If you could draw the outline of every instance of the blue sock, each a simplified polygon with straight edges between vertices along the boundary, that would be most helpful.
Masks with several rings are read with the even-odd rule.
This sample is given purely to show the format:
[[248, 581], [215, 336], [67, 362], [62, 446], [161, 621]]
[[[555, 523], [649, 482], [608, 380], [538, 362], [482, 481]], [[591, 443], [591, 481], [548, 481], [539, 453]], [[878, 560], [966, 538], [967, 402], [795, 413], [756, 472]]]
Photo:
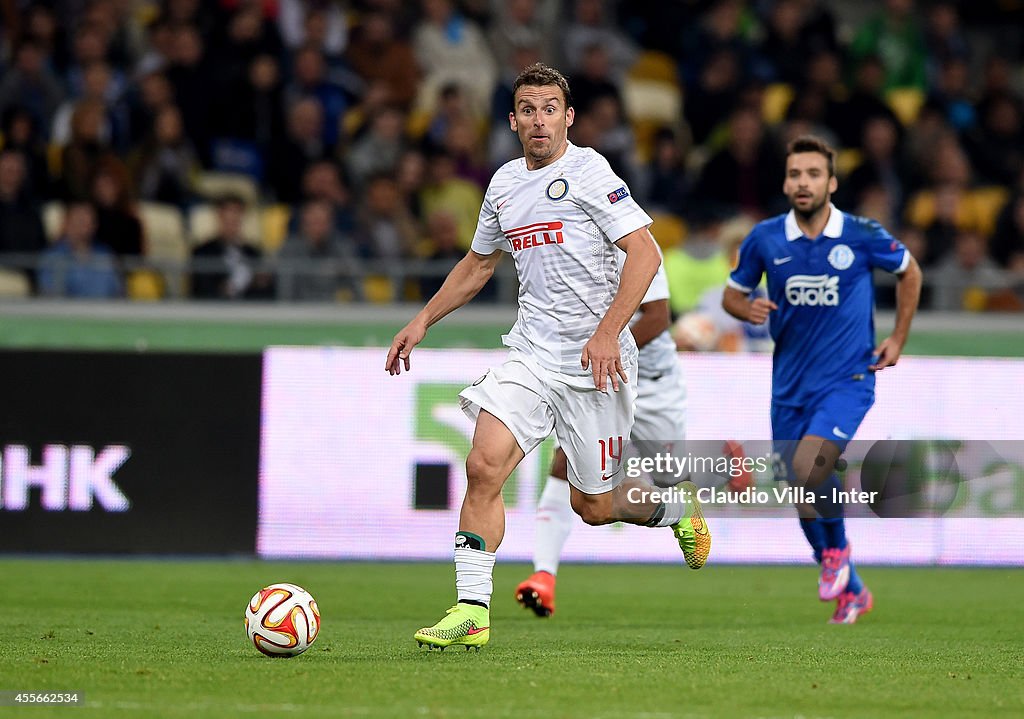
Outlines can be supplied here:
[[863, 590], [864, 586], [862, 581], [856, 571], [852, 561], [850, 564], [850, 576], [846, 591], [858, 594]]
[[840, 517], [823, 519], [819, 520], [823, 528], [824, 539], [826, 548], [843, 550], [847, 545], [844, 518]]
[[822, 552], [827, 547], [824, 529], [821, 519], [806, 519], [800, 518], [800, 525], [805, 536], [813, 551], [815, 561], [820, 564], [822, 557]]

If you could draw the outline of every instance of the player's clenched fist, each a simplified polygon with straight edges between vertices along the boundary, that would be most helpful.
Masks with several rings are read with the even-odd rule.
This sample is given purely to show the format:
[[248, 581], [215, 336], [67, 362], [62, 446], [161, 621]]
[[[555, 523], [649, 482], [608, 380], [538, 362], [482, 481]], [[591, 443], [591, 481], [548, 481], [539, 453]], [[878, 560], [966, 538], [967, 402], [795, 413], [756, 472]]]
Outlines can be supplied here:
[[406, 371], [410, 371], [410, 356], [413, 348], [422, 341], [426, 333], [426, 327], [415, 319], [399, 332], [394, 338], [387, 356], [385, 368], [392, 376], [401, 373], [403, 364]]
[[748, 321], [753, 324], [760, 325], [766, 321], [770, 312], [779, 308], [773, 301], [763, 297], [758, 297], [751, 302], [749, 312]]

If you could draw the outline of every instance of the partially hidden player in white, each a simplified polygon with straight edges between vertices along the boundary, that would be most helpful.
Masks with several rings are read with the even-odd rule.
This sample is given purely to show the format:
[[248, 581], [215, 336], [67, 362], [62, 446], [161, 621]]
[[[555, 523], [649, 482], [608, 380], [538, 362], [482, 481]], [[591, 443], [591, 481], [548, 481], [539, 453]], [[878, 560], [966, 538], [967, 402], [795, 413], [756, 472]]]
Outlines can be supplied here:
[[[503, 484], [520, 461], [554, 431], [567, 457], [571, 505], [587, 524], [598, 525], [616, 521], [672, 528], [690, 566], [703, 566], [710, 550], [710, 537], [697, 503], [681, 495], [669, 503], [628, 502], [622, 460], [623, 445], [632, 428], [637, 372], [637, 347], [627, 326], [661, 264], [658, 249], [648, 229], [652, 221], [599, 153], [569, 144], [566, 133], [574, 118], [567, 81], [558, 71], [538, 63], [525, 69], [515, 80], [510, 126], [518, 135], [526, 157], [507, 163], [496, 172], [486, 192], [471, 250], [451, 272], [438, 292], [393, 341], [384, 367], [392, 376], [410, 368], [410, 355], [430, 326], [474, 297], [490, 278], [503, 251], [513, 255], [520, 283], [518, 320], [502, 341], [510, 348], [508, 359], [460, 393], [463, 410], [477, 423], [466, 467], [468, 483], [455, 540], [457, 602], [436, 625], [415, 632], [416, 641], [429, 647], [483, 646], [490, 637], [489, 607], [495, 554], [504, 534]], [[620, 268], [618, 248], [627, 255]]]
[[[669, 330], [671, 324], [668, 283], [663, 268], [659, 269], [629, 326], [638, 350], [638, 376], [635, 418], [630, 437], [631, 441], [649, 443], [643, 452], [664, 451], [671, 452], [675, 443], [682, 443], [685, 437], [685, 414], [686, 388], [675, 345]], [[516, 588], [515, 595], [518, 602], [542, 617], [554, 614], [556, 577], [561, 555], [576, 519], [571, 507], [566, 455], [559, 446], [555, 451], [547, 481], [538, 502], [535, 528], [534, 573]], [[679, 478], [654, 478], [658, 487], [679, 483]]]

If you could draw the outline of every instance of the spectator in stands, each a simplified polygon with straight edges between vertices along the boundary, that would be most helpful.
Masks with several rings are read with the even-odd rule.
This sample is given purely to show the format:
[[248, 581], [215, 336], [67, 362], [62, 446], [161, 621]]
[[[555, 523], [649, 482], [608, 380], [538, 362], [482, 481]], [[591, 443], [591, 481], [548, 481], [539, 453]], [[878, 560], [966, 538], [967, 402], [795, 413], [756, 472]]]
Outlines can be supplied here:
[[71, 140], [71, 119], [75, 109], [81, 100], [92, 100], [104, 105], [105, 111], [100, 135], [104, 143], [109, 144], [118, 149], [127, 149], [129, 142], [129, 115], [127, 107], [120, 101], [120, 91], [115, 84], [110, 66], [104, 61], [99, 60], [82, 69], [82, 87], [75, 100], [68, 100], [61, 105], [54, 118], [51, 133], [51, 140], [54, 144], [67, 145]]
[[655, 134], [650, 162], [641, 170], [637, 187], [637, 194], [644, 198], [642, 205], [652, 211], [682, 214], [685, 207], [685, 198], [688, 191], [685, 162], [685, 152], [675, 130], [669, 127], [660, 127]]
[[[892, 120], [884, 116], [876, 116], [869, 119], [864, 126], [861, 145], [863, 149], [863, 156], [860, 163], [840, 185], [839, 190], [840, 195], [839, 200], [843, 205], [855, 206], [861, 202], [863, 192], [870, 187], [880, 187], [888, 194], [890, 207], [897, 213], [902, 206], [906, 197], [902, 178], [906, 171], [900, 166], [899, 139], [899, 129]], [[874, 217], [886, 227], [891, 227], [897, 224], [892, 217]]]
[[262, 252], [243, 234], [244, 202], [239, 196], [224, 196], [217, 201], [218, 232], [216, 236], [195, 248], [192, 253], [191, 296], [196, 299], [257, 299], [273, 297], [272, 276], [262, 269]]
[[1024, 163], [1024, 114], [1020, 105], [1008, 95], [992, 98], [986, 106], [986, 110], [976, 131], [968, 135], [966, 145], [974, 167], [982, 180], [992, 184], [1011, 185]]
[[91, 198], [96, 211], [97, 225], [96, 236], [120, 258], [126, 256], [138, 257], [143, 254], [143, 228], [136, 214], [131, 194], [130, 176], [127, 167], [115, 157], [109, 157], [100, 162], [94, 172], [91, 185]]
[[885, 69], [880, 58], [875, 55], [861, 57], [855, 69], [854, 84], [847, 99], [843, 102], [833, 103], [826, 119], [827, 123], [836, 133], [844, 147], [858, 147], [862, 139], [862, 129], [869, 119], [879, 115], [888, 117], [895, 123], [900, 122], [895, 114], [884, 101], [882, 93], [885, 80]]
[[1024, 278], [1024, 194], [1017, 194], [1005, 206], [999, 216], [991, 244], [992, 255], [1000, 266], [1010, 271], [1018, 278]]
[[608, 49], [599, 43], [594, 43], [583, 48], [579, 70], [569, 78], [572, 95], [572, 104], [578, 114], [589, 112], [592, 106], [598, 100], [611, 95], [620, 104], [622, 100], [618, 82], [612, 76], [610, 55]]
[[1007, 284], [1006, 278], [994, 261], [987, 255], [985, 239], [977, 232], [965, 231], [957, 234], [953, 248], [930, 274], [933, 287], [933, 309], [944, 311], [977, 310], [984, 309], [988, 295], [1006, 288]]
[[722, 48], [711, 55], [699, 70], [696, 80], [688, 86], [684, 108], [684, 114], [696, 145], [703, 145], [717, 127], [727, 119], [735, 107], [739, 96], [740, 83], [742, 76], [740, 59], [736, 51], [729, 48]]
[[527, 45], [537, 48], [538, 57], [548, 63], [554, 63], [558, 59], [554, 57], [554, 26], [559, 3], [548, 0], [509, 0], [505, 2], [494, 2], [495, 12], [490, 32], [490, 43], [499, 67], [507, 67], [512, 61], [517, 48]]
[[285, 141], [276, 146], [272, 155], [269, 176], [270, 182], [278, 201], [292, 204], [300, 199], [301, 179], [309, 163], [328, 157], [330, 149], [323, 144], [323, 112], [319, 101], [310, 97], [297, 101], [288, 108], [287, 135]]
[[637, 57], [638, 52], [629, 37], [616, 27], [612, 18], [606, 12], [603, 0], [575, 0], [572, 20], [564, 31], [563, 48], [566, 66], [572, 75], [583, 71], [587, 49], [599, 44], [605, 48], [613, 77], [617, 80], [621, 79]]
[[159, 72], [153, 72], [139, 77], [137, 84], [128, 94], [130, 137], [131, 148], [136, 148], [146, 141], [154, 132], [156, 118], [160, 111], [174, 104], [173, 89], [165, 75]]
[[[39, 47], [44, 56], [49, 59], [49, 67], [56, 75], [61, 76], [66, 72], [70, 63], [69, 49], [71, 45], [64, 28], [58, 20], [54, 8], [42, 3], [34, 2], [24, 11], [21, 31], [23, 39], [32, 41]], [[7, 38], [8, 42], [12, 41], [10, 34]]]
[[758, 112], [752, 109], [739, 109], [730, 117], [728, 145], [712, 156], [702, 170], [694, 189], [694, 200], [706, 206], [715, 206], [724, 211], [742, 211], [757, 217], [763, 217], [780, 208], [780, 202], [784, 200], [778, 186], [778, 177], [782, 174], [781, 161], [765, 137], [763, 125]]
[[928, 59], [928, 74], [931, 84], [934, 84], [938, 76], [942, 62], [953, 59], [967, 62], [971, 55], [969, 43], [961, 25], [956, 3], [949, 0], [941, 0], [931, 5], [928, 10], [925, 37]]
[[941, 111], [950, 127], [962, 135], [971, 131], [976, 125], [978, 119], [970, 92], [969, 69], [966, 60], [956, 57], [950, 57], [940, 62], [936, 80], [927, 98], [927, 102]]
[[150, 201], [171, 204], [184, 207], [192, 201], [193, 173], [198, 169], [198, 160], [191, 142], [185, 135], [181, 113], [176, 106], [170, 105], [159, 111], [155, 121], [153, 133], [136, 154], [131, 163], [140, 198]]
[[2, 149], [18, 151], [22, 156], [25, 164], [26, 178], [22, 192], [28, 196], [33, 203], [40, 203], [48, 198], [50, 187], [50, 181], [45, 141], [40, 135], [38, 126], [33, 117], [24, 107], [13, 106], [5, 111], [0, 122], [0, 136], [3, 140]]
[[349, 28], [345, 10], [341, 4], [324, 0], [280, 0], [278, 21], [282, 38], [288, 48], [294, 50], [304, 45], [311, 39], [308, 32], [310, 15], [321, 15], [323, 30], [320, 49], [330, 55], [339, 56], [346, 50], [349, 40]]
[[262, 159], [269, 157], [275, 148], [285, 137], [285, 125], [279, 62], [272, 55], [262, 54], [256, 56], [249, 64], [245, 81], [227, 90], [218, 104], [219, 130], [224, 136], [252, 143]]
[[396, 172], [396, 180], [399, 192], [402, 197], [402, 201], [409, 213], [419, 222], [423, 220], [422, 201], [421, 194], [425, 186], [427, 162], [424, 153], [416, 148], [409, 148], [403, 154], [399, 160]]
[[57, 195], [66, 200], [88, 200], [90, 196], [90, 182], [93, 170], [97, 163], [113, 154], [104, 134], [106, 115], [106, 107], [102, 101], [94, 99], [83, 99], [77, 103], [71, 118], [71, 134], [70, 143], [62, 149], [61, 174], [57, 182]]
[[88, 202], [74, 201], [67, 206], [63, 233], [57, 242], [42, 254], [38, 278], [40, 293], [46, 296], [95, 299], [108, 299], [121, 297], [123, 293], [123, 284], [116, 267], [115, 255], [109, 247], [95, 240], [96, 220], [94, 208]]
[[126, 86], [126, 78], [119, 68], [111, 67], [107, 62], [109, 55], [109, 38], [102, 26], [83, 21], [76, 30], [73, 37], [73, 63], [66, 73], [66, 83], [69, 94], [73, 97], [85, 97], [91, 89], [87, 87], [86, 71], [98, 63], [107, 64], [107, 74], [103, 89], [106, 101], [118, 98], [124, 93]]
[[[432, 297], [440, 288], [448, 273], [465, 254], [458, 246], [458, 223], [453, 215], [443, 210], [438, 210], [428, 216], [426, 223], [426, 260], [432, 264], [430, 273], [422, 276], [419, 282], [421, 298], [425, 301]], [[488, 282], [476, 297], [476, 299], [493, 301], [496, 294], [496, 283]]]
[[872, 16], [858, 31], [850, 50], [855, 66], [869, 56], [878, 56], [884, 68], [884, 86], [886, 90], [897, 88], [913, 88], [925, 91], [927, 86], [926, 69], [926, 53], [923, 29], [914, 10], [915, 0], [886, 0], [884, 10]]
[[304, 200], [308, 202], [314, 200], [328, 203], [332, 209], [333, 226], [336, 231], [344, 235], [351, 236], [355, 229], [355, 214], [350, 190], [343, 180], [338, 166], [331, 159], [323, 159], [313, 163], [307, 168], [302, 180], [302, 189]]
[[357, 243], [364, 257], [383, 260], [398, 260], [412, 256], [419, 237], [419, 230], [414, 219], [403, 202], [395, 178], [388, 174], [378, 174], [368, 180], [364, 199], [357, 214]]
[[298, 232], [289, 236], [278, 253], [277, 298], [285, 300], [330, 302], [336, 299], [340, 288], [347, 287], [354, 296], [358, 297], [357, 266], [356, 252], [350, 240], [342, 236], [334, 225], [334, 210], [330, 201], [313, 199], [306, 202], [302, 208]]
[[461, 121], [466, 120], [474, 121], [474, 113], [468, 99], [458, 84], [451, 83], [443, 87], [440, 92], [437, 106], [432, 115], [424, 137], [424, 141], [439, 145], [443, 144], [450, 126], [457, 123], [461, 125]]
[[13, 65], [4, 72], [0, 85], [0, 113], [14, 106], [24, 107], [30, 112], [35, 122], [48, 134], [52, 119], [64, 96], [60, 83], [51, 70], [47, 66], [47, 58], [42, 48], [32, 40], [25, 40], [20, 43], [15, 51]]
[[506, 162], [521, 156], [522, 149], [516, 134], [509, 130], [508, 116], [514, 105], [512, 89], [514, 80], [524, 68], [540, 61], [540, 48], [535, 44], [523, 43], [513, 48], [509, 59], [502, 69], [501, 75], [493, 93], [490, 116], [490, 131], [488, 139], [488, 158], [491, 170], [495, 170]]
[[427, 182], [421, 193], [421, 206], [424, 216], [429, 216], [439, 209], [451, 212], [456, 218], [459, 225], [459, 247], [465, 251], [469, 251], [483, 199], [483, 192], [479, 186], [472, 182], [459, 178], [456, 174], [455, 160], [442, 150], [436, 148], [431, 150], [427, 160]]
[[394, 21], [390, 15], [381, 10], [373, 10], [363, 15], [346, 52], [346, 58], [353, 69], [367, 83], [382, 82], [388, 91], [388, 101], [396, 104], [407, 112], [415, 100], [420, 73], [412, 47], [407, 40], [397, 36]]
[[205, 50], [202, 36], [195, 25], [181, 25], [174, 30], [170, 62], [165, 74], [173, 89], [175, 102], [180, 111], [185, 134], [189, 139], [200, 162], [206, 167], [209, 163], [210, 152], [209, 110], [215, 91], [214, 85], [210, 82], [211, 71], [204, 59]]
[[[32, 201], [28, 190], [26, 161], [24, 155], [17, 150], [5, 149], [0, 152], [0, 264], [6, 264], [3, 256], [10, 254], [26, 255], [28, 259], [42, 251], [46, 244], [46, 239], [39, 211]], [[20, 262], [14, 262], [11, 266], [23, 270], [31, 281], [35, 276], [34, 268]]]
[[487, 112], [497, 77], [497, 66], [482, 31], [476, 23], [460, 14], [451, 0], [420, 0], [424, 18], [416, 29], [413, 38], [413, 47], [418, 64], [424, 74], [418, 105], [428, 111], [435, 103], [441, 88], [452, 83], [463, 86], [475, 114], [482, 116]]
[[747, 72], [752, 48], [746, 36], [752, 24], [746, 14], [743, 0], [715, 0], [706, 6], [707, 10], [700, 16], [699, 21], [684, 27], [681, 31], [681, 40], [676, 49], [688, 90], [696, 85], [707, 64], [724, 53], [730, 55], [736, 63], [737, 83]]
[[322, 50], [312, 45], [304, 45], [297, 50], [293, 59], [292, 80], [286, 86], [284, 95], [286, 103], [290, 105], [303, 98], [314, 98], [319, 102], [323, 115], [322, 126], [322, 141], [326, 147], [332, 147], [337, 143], [339, 135], [339, 122], [347, 109], [349, 104], [343, 89], [327, 76], [327, 66]]
[[275, 57], [281, 56], [282, 44], [276, 24], [264, 19], [260, 3], [240, 3], [226, 20], [226, 27], [219, 28], [211, 43], [208, 67], [211, 72], [210, 80], [216, 87], [219, 93], [228, 93], [236, 86], [245, 84], [249, 74], [250, 63], [260, 55]]
[[1013, 84], [1014, 66], [1008, 58], [997, 53], [990, 56], [985, 63], [982, 76], [982, 87], [976, 106], [978, 117], [983, 118], [987, 117], [989, 108], [992, 103], [1007, 98], [1020, 110], [1024, 104], [1020, 95], [1015, 89]]
[[613, 171], [630, 186], [634, 184], [639, 172], [635, 158], [636, 142], [631, 128], [626, 120], [620, 99], [612, 95], [604, 95], [594, 100], [585, 116], [594, 121], [595, 143], [593, 147], [601, 153], [609, 163]]
[[375, 114], [365, 132], [355, 140], [345, 156], [345, 169], [355, 186], [362, 187], [372, 175], [394, 172], [405, 145], [405, 117], [397, 107], [390, 106], [383, 108]]
[[799, 0], [779, 0], [773, 3], [768, 14], [765, 36], [758, 49], [761, 61], [765, 66], [760, 73], [764, 79], [770, 82], [783, 82], [794, 86], [802, 81], [807, 58], [813, 54], [805, 44], [805, 37], [802, 32], [804, 20], [804, 4]]

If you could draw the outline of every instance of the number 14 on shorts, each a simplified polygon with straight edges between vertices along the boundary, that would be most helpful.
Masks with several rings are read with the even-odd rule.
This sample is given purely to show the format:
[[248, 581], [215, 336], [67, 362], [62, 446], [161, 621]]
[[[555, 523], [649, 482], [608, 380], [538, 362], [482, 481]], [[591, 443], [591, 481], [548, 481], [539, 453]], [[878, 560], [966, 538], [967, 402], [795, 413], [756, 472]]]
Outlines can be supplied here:
[[[623, 436], [611, 437], [605, 439], [599, 439], [598, 443], [600, 447], [601, 461], [602, 480], [607, 481], [618, 471], [622, 456], [623, 440]], [[609, 473], [608, 469], [609, 459], [613, 461], [611, 463], [613, 468]]]

